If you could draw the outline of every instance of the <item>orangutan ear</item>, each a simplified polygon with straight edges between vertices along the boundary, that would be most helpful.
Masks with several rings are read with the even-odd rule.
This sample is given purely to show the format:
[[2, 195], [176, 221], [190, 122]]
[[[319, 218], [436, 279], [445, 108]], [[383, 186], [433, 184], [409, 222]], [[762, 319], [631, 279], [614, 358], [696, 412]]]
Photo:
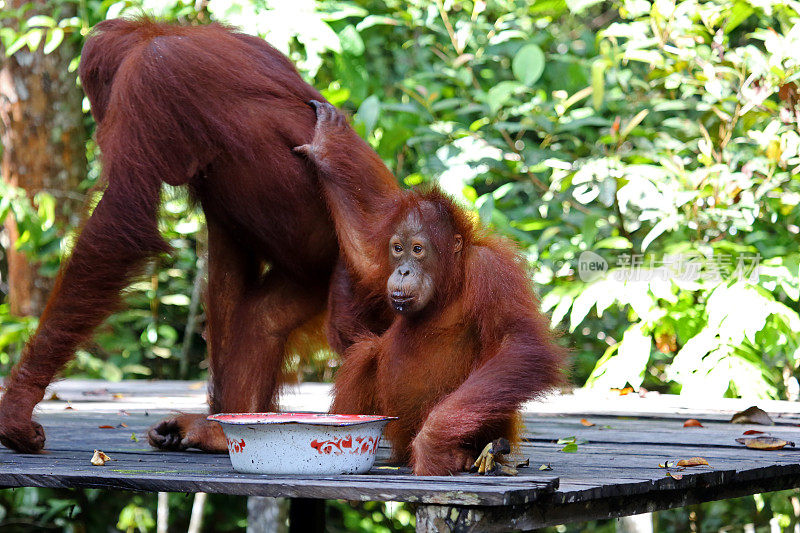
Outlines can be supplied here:
[[459, 234], [455, 234], [454, 237], [455, 242], [454, 249], [454, 253], [458, 253], [462, 250], [463, 240], [461, 235]]

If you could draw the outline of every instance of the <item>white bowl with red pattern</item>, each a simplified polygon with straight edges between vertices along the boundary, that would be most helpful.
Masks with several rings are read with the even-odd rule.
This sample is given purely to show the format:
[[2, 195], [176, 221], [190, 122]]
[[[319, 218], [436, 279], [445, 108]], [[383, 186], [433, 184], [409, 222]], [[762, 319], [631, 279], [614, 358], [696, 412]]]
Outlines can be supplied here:
[[350, 415], [303, 413], [247, 413], [231, 414], [223, 413], [209, 416], [208, 419], [220, 423], [224, 431], [233, 468], [239, 472], [271, 474], [351, 474], [368, 472], [373, 466], [382, 432], [386, 424], [395, 418], [375, 415]]

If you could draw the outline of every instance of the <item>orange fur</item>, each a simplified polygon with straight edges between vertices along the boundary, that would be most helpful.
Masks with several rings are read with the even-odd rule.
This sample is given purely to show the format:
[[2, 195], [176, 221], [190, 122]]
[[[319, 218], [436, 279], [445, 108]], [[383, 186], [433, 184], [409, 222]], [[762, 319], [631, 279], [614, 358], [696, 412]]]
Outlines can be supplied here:
[[[340, 184], [366, 180], [374, 173], [384, 171], [383, 165], [349, 151], [362, 144], [329, 107], [319, 105], [317, 125], [312, 143], [301, 149], [316, 165], [329, 208], [338, 214], [337, 235], [354, 244], [348, 250], [365, 254], [363, 258], [347, 256], [347, 264], [328, 306], [337, 306], [337, 301], [351, 302], [356, 291], [371, 297], [385, 318], [387, 310], [386, 283], [393, 270], [390, 266], [390, 237], [412, 212], [420, 221], [438, 257], [434, 298], [418, 314], [388, 316], [384, 330], [364, 324], [359, 315], [347, 314], [347, 305], [341, 305], [337, 323], [348, 323], [349, 338], [336, 338], [345, 360], [336, 378], [333, 413], [377, 413], [399, 417], [386, 428], [397, 460], [410, 460], [416, 474], [441, 475], [465, 469], [487, 442], [501, 436], [514, 440], [518, 437], [519, 406], [562, 382], [566, 351], [554, 342], [545, 317], [540, 314], [525, 263], [512, 242], [479, 229], [472, 217], [441, 192], [360, 190], [358, 195], [345, 194]], [[456, 234], [462, 236], [463, 246], [458, 250]]]

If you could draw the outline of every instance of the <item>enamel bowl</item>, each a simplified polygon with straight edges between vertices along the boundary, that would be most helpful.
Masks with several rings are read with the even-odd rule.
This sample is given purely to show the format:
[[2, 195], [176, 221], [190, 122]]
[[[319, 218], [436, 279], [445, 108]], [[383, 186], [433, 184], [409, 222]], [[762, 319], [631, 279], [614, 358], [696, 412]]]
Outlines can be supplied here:
[[394, 417], [367, 415], [347, 415], [304, 413], [251, 413], [209, 415], [208, 419], [222, 424], [232, 465], [235, 470], [246, 473], [281, 474], [342, 474], [367, 473], [373, 466], [384, 426]]

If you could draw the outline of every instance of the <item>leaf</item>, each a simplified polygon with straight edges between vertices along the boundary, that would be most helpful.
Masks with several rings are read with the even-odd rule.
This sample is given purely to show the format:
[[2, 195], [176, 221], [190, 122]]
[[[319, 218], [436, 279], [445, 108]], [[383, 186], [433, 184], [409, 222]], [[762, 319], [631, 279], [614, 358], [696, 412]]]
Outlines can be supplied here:
[[596, 424], [587, 420], [588, 419], [582, 418], [580, 421], [580, 422], [583, 426], [590, 427], [595, 426]]
[[638, 124], [649, 114], [649, 110], [645, 109], [636, 114], [630, 121], [625, 124], [620, 133], [619, 137], [620, 141], [626, 139], [627, 137]]
[[751, 435], [764, 434], [764, 432], [756, 430], [748, 430], [743, 432], [743, 435]]
[[644, 252], [653, 241], [666, 231], [675, 229], [677, 226], [678, 216], [670, 216], [662, 219], [657, 223], [653, 227], [643, 239], [641, 245], [642, 252]]
[[735, 439], [737, 443], [744, 444], [747, 448], [769, 451], [778, 450], [783, 448], [788, 445], [789, 446], [794, 447], [794, 442], [784, 440], [779, 438], [767, 436], [760, 436], [756, 437], [743, 437]]
[[366, 129], [366, 133], [369, 134], [374, 128], [377, 122], [380, 112], [380, 101], [376, 95], [371, 95], [364, 100], [358, 110], [356, 115], [364, 125]]
[[28, 28], [39, 27], [52, 28], [56, 26], [55, 20], [52, 17], [44, 15], [36, 15], [31, 17], [26, 21], [26, 25]]
[[542, 464], [539, 468], [540, 471], [551, 471], [552, 469], [551, 465], [549, 464]]
[[666, 461], [663, 463], [659, 463], [658, 467], [661, 468], [671, 468], [675, 466], [675, 462], [673, 461]]
[[767, 413], [756, 406], [751, 406], [743, 411], [735, 413], [729, 423], [740, 424], [774, 425], [773, 421]]
[[535, 44], [528, 44], [519, 49], [512, 62], [512, 71], [514, 75], [518, 80], [526, 85], [530, 86], [540, 79], [545, 67], [545, 57], [543, 52], [539, 46]]
[[97, 427], [100, 429], [114, 429], [114, 426], [110, 425], [101, 425]]
[[569, 443], [563, 447], [560, 451], [562, 452], [569, 453], [574, 453], [578, 451], [578, 446], [577, 444], [573, 442], [574, 443]]
[[590, 7], [599, 3], [602, 0], [566, 0], [566, 4], [570, 12], [574, 15], [578, 15], [586, 11]]
[[489, 90], [486, 97], [486, 101], [492, 113], [497, 113], [510, 98], [513, 94], [523, 86], [517, 82], [513, 81], [504, 81], [499, 83], [490, 89]]
[[754, 10], [747, 2], [737, 2], [730, 10], [724, 28], [725, 33], [729, 33], [747, 19], [751, 15], [753, 14]]
[[621, 236], [612, 236], [614, 237], [609, 237], [597, 242], [594, 247], [596, 248], [617, 249], [629, 249], [633, 247], [632, 243], [626, 238]]
[[55, 28], [48, 33], [43, 51], [46, 55], [56, 50], [63, 40], [65, 34], [63, 29], [59, 28]]
[[703, 427], [701, 423], [698, 420], [694, 419], [688, 419], [684, 422], [683, 426], [686, 427]]
[[31, 52], [34, 52], [38, 49], [41, 42], [44, 34], [44, 30], [36, 28], [28, 31], [26, 35], [26, 40], [28, 47]]
[[112, 459], [103, 452], [99, 450], [95, 449], [92, 457], [90, 461], [92, 465], [97, 466], [102, 466], [108, 461]]
[[364, 53], [365, 47], [363, 40], [355, 26], [351, 25], [348, 25], [338, 33], [341, 44], [343, 50], [353, 55], [358, 56], [362, 55]]
[[171, 295], [166, 295], [161, 298], [161, 303], [167, 305], [188, 306], [190, 303], [190, 298], [183, 294], [169, 294]]
[[605, 89], [605, 72], [608, 65], [606, 60], [598, 59], [593, 62], [591, 68], [592, 103], [593, 107], [596, 111], [600, 110], [603, 106]]
[[24, 35], [19, 37], [11, 44], [7, 47], [5, 53], [7, 57], [10, 57], [24, 46], [27, 44], [27, 40]]
[[706, 466], [709, 466], [709, 463], [704, 458], [700, 457], [691, 457], [693, 458], [679, 460], [676, 465], [679, 467]]
[[683, 475], [670, 472], [667, 472], [665, 476], [670, 477], [676, 480], [681, 480], [683, 477]]

